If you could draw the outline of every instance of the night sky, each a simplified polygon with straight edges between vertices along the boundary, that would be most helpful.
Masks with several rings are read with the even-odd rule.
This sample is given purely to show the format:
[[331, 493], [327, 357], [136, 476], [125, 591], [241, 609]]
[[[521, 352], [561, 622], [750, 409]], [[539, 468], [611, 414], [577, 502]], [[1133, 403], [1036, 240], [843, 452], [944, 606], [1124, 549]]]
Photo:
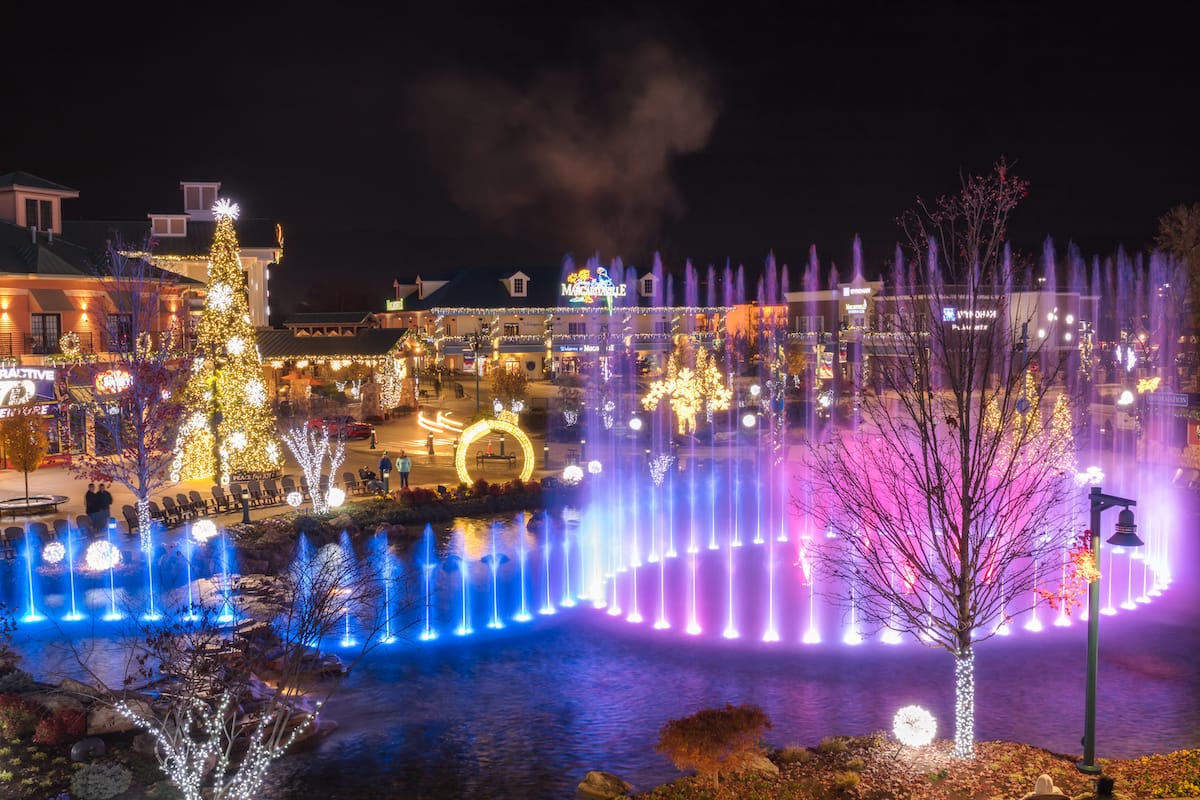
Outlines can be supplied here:
[[799, 268], [814, 243], [824, 263], [847, 264], [853, 235], [863, 236], [868, 273], [882, 269], [898, 239], [895, 219], [915, 198], [954, 190], [960, 170], [981, 172], [1003, 155], [1033, 186], [1010, 231], [1020, 249], [1036, 252], [1046, 236], [1078, 242], [1086, 254], [1143, 249], [1153, 237], [1157, 218], [1175, 204], [1200, 201], [1195, 31], [1185, 4], [1090, 5], [989, 3], [953, 11], [953, 5], [870, 4], [673, 6], [645, 3], [533, 5], [392, 4], [377, 16], [353, 3], [281, 6], [273, 11], [220, 2], [126, 12], [104, 3], [76, 12], [29, 4], [6, 10], [4, 120], [0, 124], [0, 173], [21, 169], [78, 189], [82, 197], [65, 205], [67, 218], [135, 218], [182, 209], [180, 178], [217, 180], [248, 216], [276, 218], [288, 234], [286, 261], [271, 283], [276, 310], [379, 308], [395, 277], [443, 275], [459, 266], [556, 265], [567, 252], [646, 265], [656, 249], [668, 263], [759, 265], [772, 248], [780, 261]]

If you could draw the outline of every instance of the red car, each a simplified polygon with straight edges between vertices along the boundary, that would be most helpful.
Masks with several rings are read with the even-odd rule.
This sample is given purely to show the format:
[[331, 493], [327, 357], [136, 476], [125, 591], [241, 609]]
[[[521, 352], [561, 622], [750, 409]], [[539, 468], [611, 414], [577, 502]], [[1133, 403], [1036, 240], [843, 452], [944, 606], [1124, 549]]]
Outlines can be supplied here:
[[369, 438], [375, 431], [371, 424], [357, 421], [353, 417], [346, 415], [331, 415], [313, 419], [308, 422], [308, 429], [321, 429], [326, 431], [332, 436], [351, 439], [362, 438]]

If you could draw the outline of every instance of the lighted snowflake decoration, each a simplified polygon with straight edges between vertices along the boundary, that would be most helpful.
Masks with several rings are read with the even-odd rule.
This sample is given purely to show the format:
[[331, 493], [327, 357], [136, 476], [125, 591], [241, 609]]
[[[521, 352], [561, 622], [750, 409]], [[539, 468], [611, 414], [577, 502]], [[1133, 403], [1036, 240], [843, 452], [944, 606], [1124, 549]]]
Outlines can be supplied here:
[[285, 499], [290, 506], [298, 509], [303, 502], [303, 495], [298, 491], [293, 491], [288, 493]]
[[119, 549], [108, 540], [99, 540], [91, 543], [87, 549], [85, 559], [89, 568], [95, 571], [103, 571], [111, 569], [120, 563], [121, 557]]
[[578, 421], [579, 416], [577, 411], [566, 410], [563, 413], [566, 426], [574, 426]]
[[523, 410], [525, 405], [523, 401], [519, 399], [514, 399], [511, 403], [510, 407], [513, 413], [520, 414]]
[[661, 486], [668, 470], [675, 459], [674, 455], [660, 454], [652, 459], [650, 463], [650, 469], [652, 478], [656, 486]]
[[340, 507], [344, 503], [346, 496], [344, 490], [336, 487], [328, 489], [327, 500], [329, 507], [334, 508]]
[[191, 530], [192, 537], [196, 542], [203, 543], [216, 536], [218, 532], [217, 527], [213, 521], [205, 519], [198, 521], [192, 525]]
[[906, 746], [919, 747], [927, 745], [932, 742], [936, 732], [936, 721], [930, 712], [917, 705], [910, 705], [902, 708], [895, 714], [893, 722], [893, 731], [897, 740]]
[[562, 479], [563, 483], [569, 486], [573, 486], [577, 485], [583, 480], [584, 474], [582, 469], [577, 465], [569, 465], [562, 471]]
[[66, 552], [63, 544], [57, 541], [53, 541], [46, 544], [42, 552], [42, 557], [43, 561], [49, 564], [56, 564], [62, 561]]
[[614, 413], [616, 406], [615, 402], [611, 400], [606, 400], [603, 405], [601, 414], [603, 425], [606, 430], [612, 429], [615, 420]]
[[233, 291], [231, 287], [224, 283], [216, 283], [209, 287], [208, 296], [208, 301], [210, 306], [219, 311], [227, 311], [233, 302]]
[[237, 356], [241, 355], [245, 351], [246, 343], [241, 337], [235, 337], [229, 339], [226, 345], [227, 351], [231, 354]]
[[256, 405], [261, 405], [266, 402], [266, 388], [262, 381], [258, 380], [253, 380], [247, 385], [246, 392], [246, 398], [249, 403]]
[[239, 451], [247, 447], [248, 441], [245, 433], [241, 431], [236, 431], [229, 436], [229, 445], [232, 450]]
[[267, 452], [268, 460], [273, 463], [279, 463], [279, 450], [278, 445], [274, 442], [270, 442], [267, 447]]
[[217, 200], [211, 210], [215, 217], [219, 219], [223, 217], [227, 217], [232, 220], [236, 220], [240, 214], [239, 204], [230, 202], [228, 199], [223, 198]]
[[596, 475], [600, 474], [602, 471], [602, 463], [598, 460], [591, 460], [587, 465], [587, 470], [589, 474]]

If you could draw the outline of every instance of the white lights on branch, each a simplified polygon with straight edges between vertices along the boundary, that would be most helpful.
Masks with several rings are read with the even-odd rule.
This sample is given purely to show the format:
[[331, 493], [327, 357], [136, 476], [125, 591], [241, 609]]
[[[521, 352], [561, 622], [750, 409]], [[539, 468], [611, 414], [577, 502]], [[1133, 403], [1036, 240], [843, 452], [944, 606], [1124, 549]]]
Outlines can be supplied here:
[[893, 719], [893, 732], [897, 740], [902, 744], [912, 747], [922, 747], [932, 743], [936, 733], [936, 721], [930, 712], [918, 705], [909, 705], [898, 710]]
[[232, 220], [236, 220], [240, 214], [240, 209], [238, 204], [232, 202], [225, 198], [217, 200], [211, 210], [216, 218], [228, 217]]
[[955, 731], [954, 756], [960, 758], [974, 758], [974, 677], [973, 650], [967, 649], [965, 653], [956, 654], [955, 667]]
[[652, 478], [656, 486], [661, 486], [664, 480], [668, 470], [675, 459], [674, 455], [664, 454], [660, 454], [652, 459], [650, 463], [650, 469]]

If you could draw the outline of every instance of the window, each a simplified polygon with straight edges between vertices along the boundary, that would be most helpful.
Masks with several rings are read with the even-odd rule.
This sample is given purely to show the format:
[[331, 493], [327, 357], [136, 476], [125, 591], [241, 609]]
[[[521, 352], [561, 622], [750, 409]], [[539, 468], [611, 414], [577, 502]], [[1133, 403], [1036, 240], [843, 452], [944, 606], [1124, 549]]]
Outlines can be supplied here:
[[669, 334], [671, 331], [671, 325], [670, 321], [655, 321], [655, 333], [660, 334]]
[[512, 279], [512, 292], [514, 296], [523, 296], [526, 294], [525, 283], [525, 279], [520, 277]]
[[38, 227], [38, 210], [37, 201], [32, 199], [25, 200], [25, 223], [27, 227]]
[[31, 352], [35, 354], [51, 354], [60, 352], [59, 341], [61, 334], [61, 316], [57, 314], [40, 314], [36, 313], [31, 315], [31, 329], [30, 342]]
[[519, 325], [516, 323], [505, 323], [503, 326], [503, 336], [519, 336]]
[[185, 186], [185, 210], [196, 210], [202, 208], [200, 201], [200, 187], [196, 186]]
[[41, 214], [39, 227], [43, 230], [51, 230], [53, 227], [53, 205], [51, 201], [43, 199], [40, 203]]
[[568, 322], [568, 335], [585, 335], [587, 332], [587, 326], [586, 322]]
[[654, 278], [651, 276], [642, 279], [642, 295], [647, 296], [652, 295], [654, 290]]
[[124, 313], [114, 313], [108, 315], [106, 321], [106, 332], [108, 336], [108, 349], [112, 352], [126, 352], [130, 350], [133, 334], [132, 315]]
[[53, 201], [45, 200], [25, 199], [25, 223], [27, 227], [32, 227], [43, 231], [53, 229]]
[[491, 335], [491, 323], [480, 322], [478, 326], [479, 331], [480, 335], [487, 337]]

